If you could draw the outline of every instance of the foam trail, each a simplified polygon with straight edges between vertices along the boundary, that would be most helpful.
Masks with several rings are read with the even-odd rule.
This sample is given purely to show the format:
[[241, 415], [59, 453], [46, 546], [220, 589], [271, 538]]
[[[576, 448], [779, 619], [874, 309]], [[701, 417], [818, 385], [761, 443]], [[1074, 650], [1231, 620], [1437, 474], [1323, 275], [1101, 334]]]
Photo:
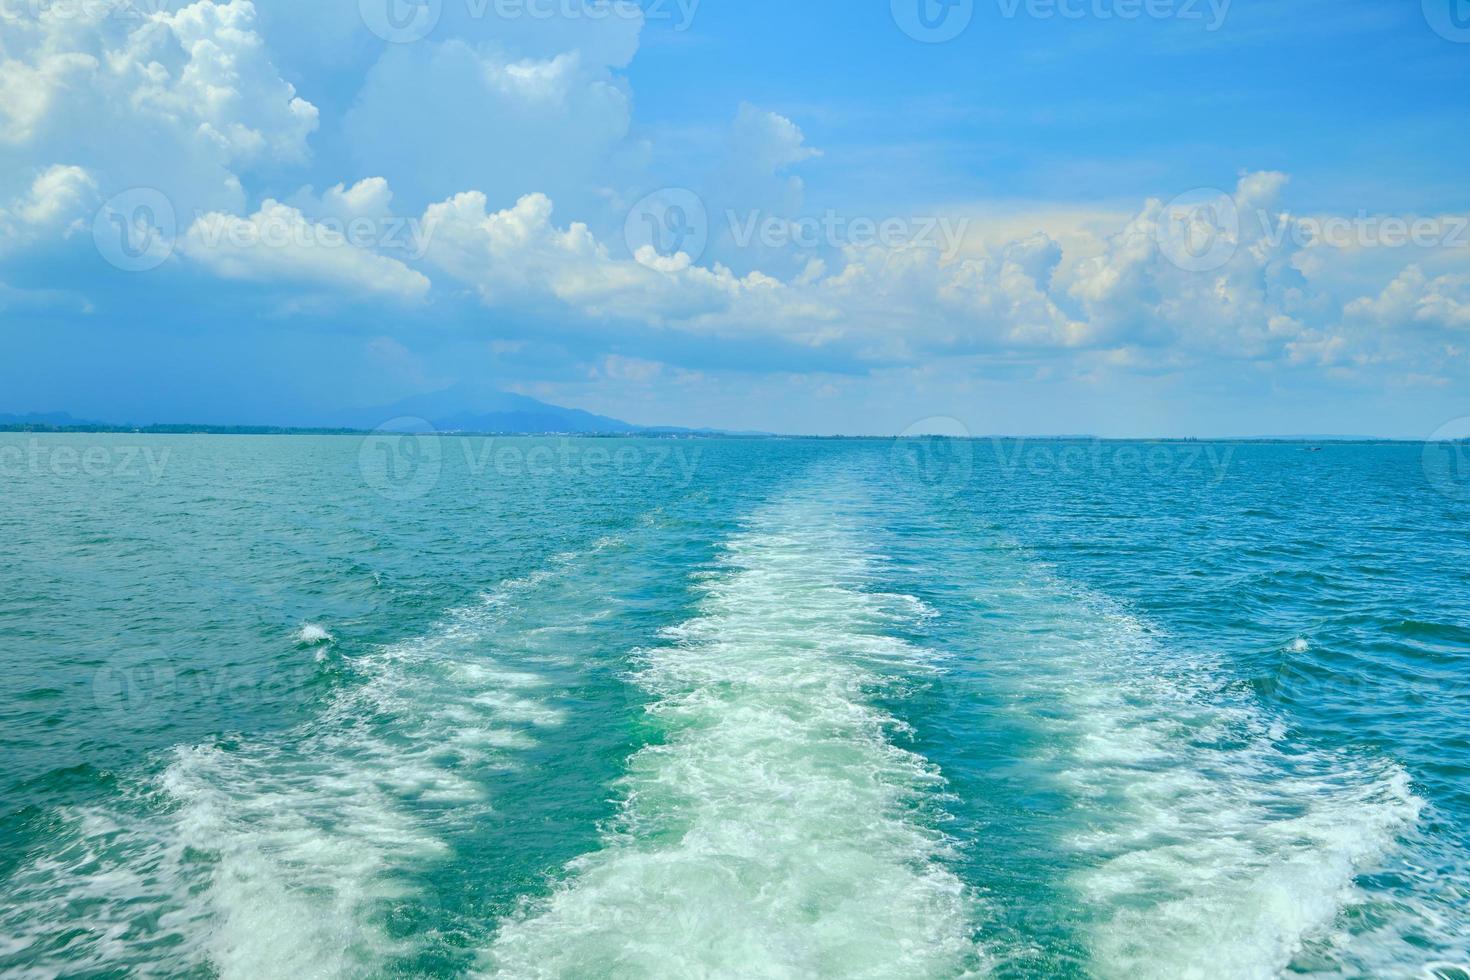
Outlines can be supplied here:
[[943, 780], [931, 764], [889, 741], [897, 721], [871, 703], [874, 695], [937, 667], [929, 653], [883, 633], [907, 608], [895, 597], [871, 593], [871, 564], [846, 534], [830, 527], [835, 515], [814, 500], [796, 496], [762, 512], [727, 544], [717, 574], [699, 579], [699, 615], [669, 632], [667, 645], [646, 653], [638, 680], [654, 699], [649, 716], [664, 738], [634, 755], [624, 780], [622, 816], [604, 832], [603, 848], [573, 862], [566, 882], [525, 915], [505, 922], [486, 956], [486, 970], [507, 977], [954, 977], [978, 966], [971, 895], [943, 863], [948, 842], [933, 826], [935, 799]]
[[1146, 625], [1113, 602], [1054, 578], [1034, 565], [1008, 584], [997, 584], [988, 600], [1026, 619], [1026, 634], [1013, 640], [1029, 695], [1050, 703], [1045, 723], [1055, 728], [1057, 755], [1044, 763], [1072, 800], [1078, 829], [1068, 839], [1082, 866], [1070, 882], [1087, 917], [1092, 975], [1102, 978], [1267, 980], [1284, 974], [1308, 945], [1330, 934], [1342, 908], [1354, 900], [1357, 877], [1373, 869], [1417, 822], [1422, 806], [1403, 771], [1391, 763], [1324, 751], [1292, 741], [1288, 731], [1262, 711], [1247, 688], [1224, 685], [1214, 662], [1182, 659], [1160, 646]]
[[224, 978], [370, 976], [412, 948], [385, 928], [388, 909], [412, 897], [411, 873], [448, 855], [447, 835], [486, 813], [485, 774], [516, 763], [512, 751], [533, 744], [537, 733], [563, 721], [540, 676], [497, 664], [493, 641], [512, 599], [541, 580], [533, 577], [508, 583], [476, 605], [453, 612], [440, 629], [351, 661], [361, 680], [343, 688], [316, 718], [293, 731], [252, 741], [180, 748], [159, 780], [132, 793], [132, 806], [64, 813], [69, 842], [15, 875], [10, 911], [0, 914], [0, 930], [35, 966], [29, 976], [52, 976], [51, 955], [74, 970], [150, 972], [161, 945], [170, 947], [170, 970], [187, 966]]

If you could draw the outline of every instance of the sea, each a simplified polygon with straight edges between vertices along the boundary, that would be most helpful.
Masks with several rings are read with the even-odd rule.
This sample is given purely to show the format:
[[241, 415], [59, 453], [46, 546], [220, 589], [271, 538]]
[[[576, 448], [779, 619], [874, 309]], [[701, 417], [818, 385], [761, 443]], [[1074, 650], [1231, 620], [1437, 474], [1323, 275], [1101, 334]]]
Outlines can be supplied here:
[[410, 434], [297, 436], [0, 434], [0, 977], [921, 978], [1470, 978], [1470, 448], [1449, 444], [906, 439], [504, 438]]

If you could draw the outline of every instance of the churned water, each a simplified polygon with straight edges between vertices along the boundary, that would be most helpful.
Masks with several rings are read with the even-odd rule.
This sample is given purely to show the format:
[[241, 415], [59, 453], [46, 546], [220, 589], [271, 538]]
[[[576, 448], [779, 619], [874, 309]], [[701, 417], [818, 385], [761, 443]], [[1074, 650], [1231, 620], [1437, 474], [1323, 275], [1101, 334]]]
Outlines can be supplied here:
[[0, 435], [5, 571], [1, 577], [0, 974], [11, 976], [373, 977], [378, 976], [609, 977], [1470, 978], [1470, 488], [1458, 447], [903, 441], [47, 436]]

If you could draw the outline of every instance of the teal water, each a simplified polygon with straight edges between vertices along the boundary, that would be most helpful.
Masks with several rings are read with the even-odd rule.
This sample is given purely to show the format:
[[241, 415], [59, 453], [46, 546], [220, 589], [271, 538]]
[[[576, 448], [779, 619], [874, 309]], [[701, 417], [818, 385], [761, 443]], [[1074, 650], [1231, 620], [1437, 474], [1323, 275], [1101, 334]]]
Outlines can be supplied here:
[[1470, 470], [1452, 447], [1095, 443], [70, 436], [0, 435], [0, 527], [7, 553], [0, 585], [0, 789], [0, 974], [9, 976], [376, 977], [1470, 977]]

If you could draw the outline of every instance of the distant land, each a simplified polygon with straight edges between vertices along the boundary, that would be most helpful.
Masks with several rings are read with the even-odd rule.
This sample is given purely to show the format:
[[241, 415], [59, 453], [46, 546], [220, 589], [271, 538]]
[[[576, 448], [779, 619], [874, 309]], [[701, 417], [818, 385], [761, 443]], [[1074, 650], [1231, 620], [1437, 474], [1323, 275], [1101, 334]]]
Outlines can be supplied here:
[[329, 412], [288, 425], [202, 424], [185, 420], [155, 421], [81, 419], [66, 412], [0, 413], [0, 431], [63, 432], [110, 432], [253, 434], [359, 434], [376, 431], [490, 435], [546, 435], [551, 434], [617, 436], [642, 435], [678, 436], [682, 435], [765, 436], [769, 433], [638, 425], [580, 410], [553, 405], [528, 396], [486, 388], [460, 385], [440, 392], [420, 395], [380, 407]]
[[[83, 419], [62, 411], [0, 415], [0, 432], [137, 432], [149, 434], [239, 434], [358, 435], [378, 431], [407, 433], [432, 432], [455, 435], [548, 435], [678, 437], [772, 438], [776, 433], [668, 426], [643, 426], [581, 410], [557, 406], [531, 397], [483, 386], [459, 385], [442, 391], [414, 396], [388, 405], [323, 413], [287, 425], [225, 424], [198, 424], [187, 420], [147, 422]], [[1053, 441], [1270, 443], [1307, 444], [1413, 442], [1420, 440], [1337, 434], [1269, 435], [1218, 437], [1100, 437], [1081, 433], [1061, 435], [976, 435], [972, 439]], [[811, 438], [876, 438], [872, 436], [835, 437], [805, 436]]]
[[[148, 425], [116, 424], [76, 420], [65, 413], [34, 413], [22, 415], [0, 413], [0, 433], [74, 434], [217, 435], [322, 435], [365, 436], [374, 432], [419, 433], [435, 432], [448, 436], [547, 436], [677, 438], [863, 440], [903, 438], [890, 435], [810, 435], [670, 427], [630, 427], [616, 430], [596, 430], [575, 428], [517, 428], [504, 422], [488, 422], [481, 427], [464, 418], [449, 426], [388, 425], [370, 428], [347, 426], [289, 426], [158, 423]], [[1301, 445], [1311, 447], [1358, 444], [1423, 443], [1423, 439], [1341, 435], [1327, 436], [1117, 437], [995, 434], [968, 437], [936, 436], [912, 436], [906, 438], [966, 441], [1145, 443], [1173, 444], [1206, 443]], [[1470, 439], [1462, 440], [1439, 440], [1470, 443]]]

